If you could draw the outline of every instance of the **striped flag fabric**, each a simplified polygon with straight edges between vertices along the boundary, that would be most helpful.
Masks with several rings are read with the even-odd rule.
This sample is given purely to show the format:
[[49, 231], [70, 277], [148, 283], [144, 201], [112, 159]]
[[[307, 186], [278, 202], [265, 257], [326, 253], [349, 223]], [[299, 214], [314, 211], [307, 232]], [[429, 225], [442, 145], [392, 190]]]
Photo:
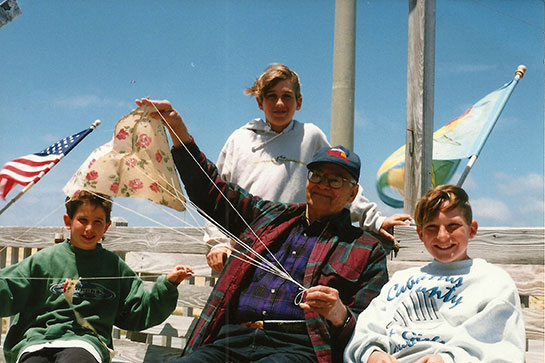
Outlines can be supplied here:
[[16, 184], [22, 185], [23, 187], [36, 182], [67, 154], [86, 136], [95, 128], [93, 126], [71, 136], [66, 137], [37, 153], [27, 155], [13, 160], [5, 164], [0, 171], [0, 196], [5, 200], [6, 196]]

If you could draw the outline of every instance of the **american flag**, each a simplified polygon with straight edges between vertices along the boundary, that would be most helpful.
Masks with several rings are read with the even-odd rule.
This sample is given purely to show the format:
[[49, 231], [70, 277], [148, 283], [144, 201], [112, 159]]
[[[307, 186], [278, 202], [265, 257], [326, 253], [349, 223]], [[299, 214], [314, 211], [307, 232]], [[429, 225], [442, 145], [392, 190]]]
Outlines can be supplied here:
[[0, 171], [0, 194], [4, 200], [12, 188], [17, 184], [25, 186], [36, 182], [67, 154], [86, 136], [96, 127], [93, 124], [90, 128], [68, 137], [62, 139], [43, 150], [37, 153], [27, 155], [13, 160], [5, 164]]

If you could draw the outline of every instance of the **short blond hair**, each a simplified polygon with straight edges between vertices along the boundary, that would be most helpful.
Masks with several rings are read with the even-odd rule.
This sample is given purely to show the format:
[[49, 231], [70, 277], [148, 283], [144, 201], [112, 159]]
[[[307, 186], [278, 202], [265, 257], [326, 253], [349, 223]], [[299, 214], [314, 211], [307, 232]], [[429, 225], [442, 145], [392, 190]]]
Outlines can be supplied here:
[[244, 93], [248, 95], [253, 95], [261, 101], [268, 91], [275, 86], [279, 82], [283, 80], [291, 81], [297, 102], [302, 98], [300, 82], [298, 74], [294, 71], [288, 68], [285, 64], [273, 63], [265, 69], [265, 71], [257, 78], [252, 87], [245, 89]]
[[462, 215], [468, 225], [472, 223], [472, 211], [467, 193], [460, 187], [453, 185], [440, 185], [428, 191], [417, 203], [414, 214], [414, 219], [417, 226], [421, 227], [435, 218], [440, 211], [449, 211], [459, 207], [462, 209]]

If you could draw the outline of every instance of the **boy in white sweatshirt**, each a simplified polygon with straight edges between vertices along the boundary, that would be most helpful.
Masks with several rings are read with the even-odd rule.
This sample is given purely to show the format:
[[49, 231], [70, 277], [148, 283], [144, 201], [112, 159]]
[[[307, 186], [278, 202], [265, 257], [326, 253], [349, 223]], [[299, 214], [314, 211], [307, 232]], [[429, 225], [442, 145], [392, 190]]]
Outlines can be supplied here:
[[419, 237], [435, 260], [423, 267], [396, 272], [388, 283], [383, 287], [379, 296], [359, 315], [354, 333], [345, 350], [344, 357], [345, 362], [391, 363], [400, 362], [434, 363], [449, 362], [469, 363], [474, 362], [524, 362], [525, 332], [518, 292], [512, 279], [505, 271], [481, 259], [470, 259], [467, 254], [468, 241], [477, 234], [478, 224], [472, 218], [472, 213], [467, 194], [461, 188], [451, 185], [443, 185], [431, 190], [418, 202], [415, 211], [415, 220]]
[[[306, 201], [305, 189], [307, 174], [306, 164], [310, 162], [315, 152], [325, 146], [329, 146], [326, 135], [320, 128], [311, 123], [302, 123], [292, 118], [301, 107], [303, 98], [301, 92], [299, 78], [296, 72], [284, 65], [275, 63], [270, 65], [257, 79], [252, 87], [245, 90], [246, 94], [255, 96], [259, 109], [263, 111], [266, 119], [254, 119], [231, 134], [220, 153], [216, 164], [223, 180], [237, 184], [252, 194], [271, 201], [301, 203]], [[380, 234], [393, 241], [393, 236], [386, 230], [395, 225], [403, 224], [411, 217], [406, 214], [396, 214], [390, 217], [381, 216], [376, 203], [369, 202], [364, 196], [360, 187], [358, 195], [350, 207], [352, 221], [359, 222], [361, 228]], [[209, 265], [217, 272], [222, 271], [224, 261], [230, 255], [231, 249], [237, 245], [223, 234], [212, 224], [208, 222], [204, 241], [212, 248], [207, 257]]]

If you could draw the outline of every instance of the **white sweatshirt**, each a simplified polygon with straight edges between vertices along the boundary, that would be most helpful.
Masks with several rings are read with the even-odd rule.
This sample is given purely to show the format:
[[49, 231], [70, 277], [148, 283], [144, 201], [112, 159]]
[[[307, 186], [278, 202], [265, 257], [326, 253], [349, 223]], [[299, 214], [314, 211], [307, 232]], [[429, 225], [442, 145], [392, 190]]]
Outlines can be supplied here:
[[370, 355], [374, 350], [380, 350], [392, 355], [402, 363], [414, 362], [427, 354], [440, 354], [445, 362], [469, 363], [474, 362], [524, 362], [525, 332], [518, 292], [513, 281], [507, 272], [481, 259], [468, 259], [449, 263], [432, 262], [422, 268], [412, 268], [395, 273], [390, 281], [383, 287], [379, 296], [359, 315], [353, 335], [344, 352], [344, 362], [367, 362]]
[[[221, 175], [224, 180], [238, 185], [250, 193], [266, 200], [281, 202], [304, 203], [306, 199], [305, 189], [307, 174], [306, 164], [310, 162], [314, 153], [319, 149], [325, 146], [329, 146], [326, 136], [321, 129], [311, 123], [303, 123], [293, 120], [280, 134], [273, 131], [267, 123], [261, 119], [254, 119], [231, 134], [225, 144], [219, 156], [216, 164]], [[363, 196], [361, 186], [358, 195], [350, 207], [353, 222], [358, 221], [362, 229], [378, 232], [385, 218], [378, 210], [377, 204], [370, 202]], [[207, 223], [204, 239], [208, 246], [229, 243], [229, 239], [210, 223]]]

